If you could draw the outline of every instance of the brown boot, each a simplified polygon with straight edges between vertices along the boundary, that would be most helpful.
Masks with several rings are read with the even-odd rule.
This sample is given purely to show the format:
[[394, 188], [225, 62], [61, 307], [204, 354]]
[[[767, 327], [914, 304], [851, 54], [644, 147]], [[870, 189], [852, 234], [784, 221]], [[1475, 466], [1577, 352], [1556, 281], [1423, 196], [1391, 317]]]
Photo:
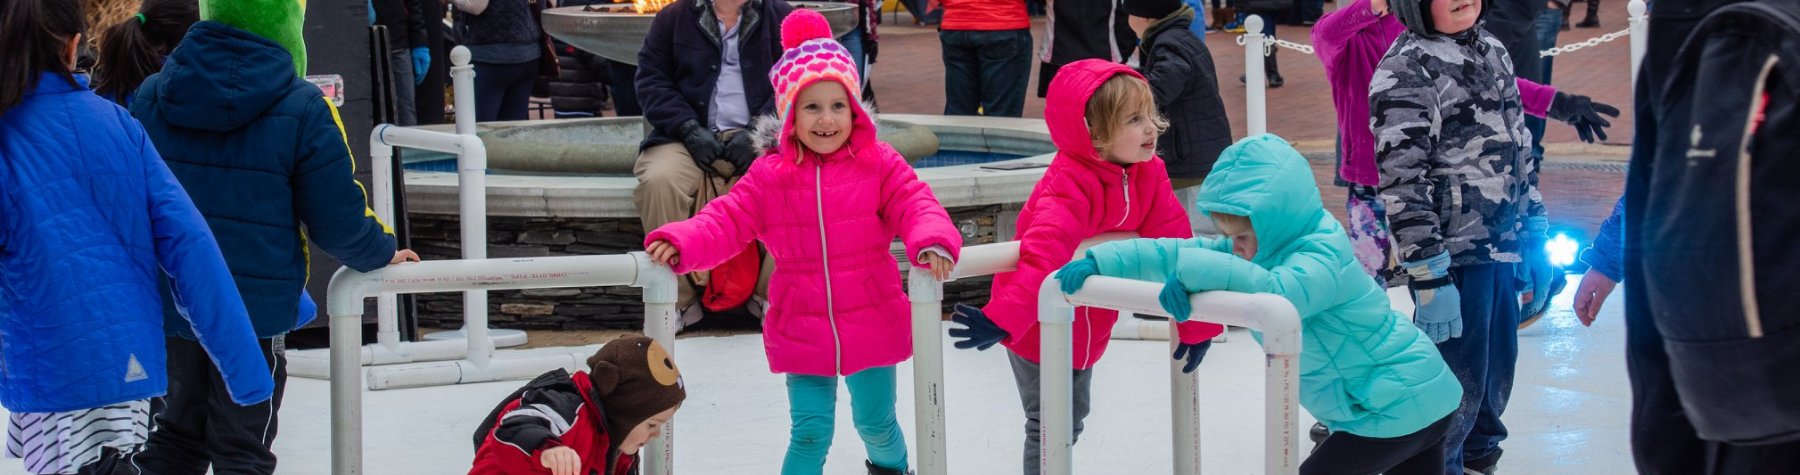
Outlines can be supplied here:
[[1234, 20], [1236, 16], [1236, 9], [1231, 7], [1212, 9], [1213, 13], [1211, 27], [1216, 30], [1224, 30], [1226, 25]]

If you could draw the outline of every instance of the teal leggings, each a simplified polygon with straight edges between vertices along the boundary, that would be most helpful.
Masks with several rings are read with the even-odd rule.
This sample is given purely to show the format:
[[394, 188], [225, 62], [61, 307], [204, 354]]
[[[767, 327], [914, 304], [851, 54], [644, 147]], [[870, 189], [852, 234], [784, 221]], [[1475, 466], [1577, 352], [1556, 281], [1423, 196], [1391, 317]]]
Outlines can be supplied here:
[[[783, 465], [781, 475], [813, 475], [822, 473], [834, 432], [838, 377], [788, 374], [787, 381], [792, 421], [790, 444]], [[850, 393], [853, 421], [869, 455], [869, 461], [878, 466], [906, 472], [908, 466], [907, 451], [902, 431], [896, 419], [896, 368], [891, 366], [868, 369], [843, 377]]]

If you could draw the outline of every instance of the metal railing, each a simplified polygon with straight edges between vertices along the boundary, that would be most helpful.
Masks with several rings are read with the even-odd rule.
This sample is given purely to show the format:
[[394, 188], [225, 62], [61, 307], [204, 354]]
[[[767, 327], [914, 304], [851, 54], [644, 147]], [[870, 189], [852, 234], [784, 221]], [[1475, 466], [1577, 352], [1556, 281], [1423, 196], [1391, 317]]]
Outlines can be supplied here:
[[[1088, 278], [1079, 292], [1067, 295], [1060, 291], [1061, 280], [1053, 276], [1045, 281], [1039, 293], [1041, 428], [1041, 472], [1048, 475], [1069, 475], [1072, 470], [1073, 425], [1072, 384], [1072, 325], [1075, 307], [1103, 308], [1148, 315], [1168, 315], [1156, 302], [1164, 284], [1098, 276]], [[1301, 325], [1296, 309], [1287, 300], [1275, 295], [1214, 291], [1193, 294], [1190, 320], [1245, 327], [1262, 331], [1265, 360], [1265, 474], [1286, 475], [1298, 473], [1297, 361], [1301, 348]], [[1191, 373], [1172, 388], [1174, 415], [1173, 420], [1174, 474], [1200, 474], [1200, 440], [1198, 402]], [[1179, 363], [1171, 363], [1171, 375], [1180, 375]]]
[[[361, 474], [362, 452], [361, 353], [363, 304], [364, 298], [411, 293], [609, 286], [642, 287], [645, 306], [645, 334], [659, 342], [673, 356], [676, 352], [676, 277], [667, 267], [656, 265], [642, 252], [625, 255], [580, 256], [503, 259], [473, 259], [437, 261], [396, 265], [365, 274], [345, 267], [333, 275], [327, 295], [327, 309], [330, 320], [331, 468], [335, 475]], [[403, 386], [416, 379], [438, 381], [448, 378], [461, 382], [527, 379], [555, 367], [584, 369], [585, 353], [532, 358], [470, 359], [446, 365], [428, 365], [384, 376], [370, 371], [371, 387], [377, 377], [391, 378], [390, 385]], [[673, 470], [673, 421], [641, 453], [646, 475], [669, 475]], [[485, 337], [472, 332], [470, 338]], [[486, 327], [470, 325], [472, 330]]]

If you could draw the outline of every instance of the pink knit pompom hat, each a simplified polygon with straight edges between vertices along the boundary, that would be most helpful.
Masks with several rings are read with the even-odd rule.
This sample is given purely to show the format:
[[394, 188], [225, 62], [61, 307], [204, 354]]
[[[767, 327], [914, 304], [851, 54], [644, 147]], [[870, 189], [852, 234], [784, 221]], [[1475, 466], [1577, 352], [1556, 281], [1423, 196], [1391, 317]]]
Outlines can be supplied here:
[[861, 105], [860, 93], [862, 89], [854, 60], [845, 47], [833, 39], [829, 24], [822, 15], [814, 11], [797, 8], [781, 23], [782, 42], [785, 52], [769, 73], [776, 95], [777, 118], [784, 124], [789, 122], [789, 112], [798, 98], [799, 91], [819, 80], [835, 80], [844, 86], [853, 104]]

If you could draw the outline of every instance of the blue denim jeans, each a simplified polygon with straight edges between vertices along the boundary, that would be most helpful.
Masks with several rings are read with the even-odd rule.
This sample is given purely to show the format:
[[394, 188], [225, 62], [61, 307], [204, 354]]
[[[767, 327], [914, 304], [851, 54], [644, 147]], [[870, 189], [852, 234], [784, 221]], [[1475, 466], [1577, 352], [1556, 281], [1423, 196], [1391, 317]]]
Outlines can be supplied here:
[[[1546, 8], [1535, 21], [1535, 26], [1540, 48], [1547, 49], [1556, 46], [1563, 16], [1563, 10]], [[1541, 160], [1544, 153], [1542, 139], [1547, 127], [1546, 119], [1527, 115], [1525, 124], [1533, 136], [1532, 145], [1533, 155]], [[1553, 57], [1542, 57], [1541, 61], [1542, 67], [1542, 84], [1551, 84]]]
[[1506, 408], [1512, 389], [1518, 352], [1517, 332], [1519, 321], [1515, 267], [1511, 262], [1455, 267], [1450, 270], [1460, 292], [1464, 331], [1461, 337], [1450, 338], [1436, 346], [1464, 388], [1461, 404], [1452, 415], [1451, 427], [1445, 441], [1446, 474], [1461, 474], [1465, 460], [1479, 460], [1499, 455], [1499, 444], [1508, 434], [1500, 418]]
[[864, 42], [865, 34], [863, 28], [858, 27], [843, 36], [837, 39], [845, 48], [856, 63], [858, 78], [862, 81], [867, 82], [867, 59], [864, 53]]
[[980, 115], [994, 117], [1021, 117], [1032, 68], [1032, 37], [1029, 29], [991, 31], [939, 30], [945, 69], [945, 115]]

